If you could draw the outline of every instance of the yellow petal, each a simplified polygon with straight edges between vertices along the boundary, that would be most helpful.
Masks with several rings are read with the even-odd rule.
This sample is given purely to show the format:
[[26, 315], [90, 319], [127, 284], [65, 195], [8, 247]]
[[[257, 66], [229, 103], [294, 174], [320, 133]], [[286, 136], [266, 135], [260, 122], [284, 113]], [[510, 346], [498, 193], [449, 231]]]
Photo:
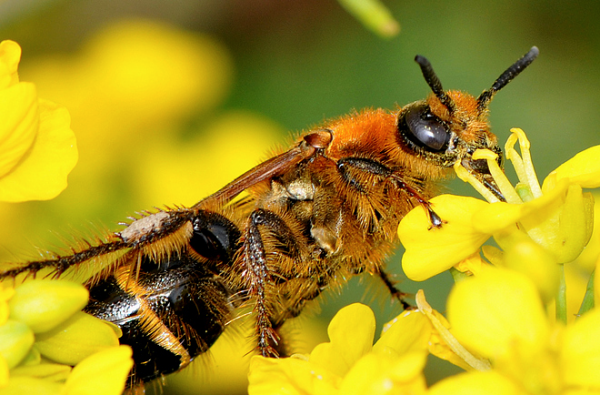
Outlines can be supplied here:
[[110, 326], [101, 320], [88, 314], [81, 312], [77, 312], [69, 319], [47, 332], [36, 335], [36, 346], [43, 356], [57, 362], [70, 365], [74, 365], [93, 354], [105, 349], [117, 346], [119, 343], [117, 336]]
[[7, 384], [9, 379], [9, 367], [7, 362], [5, 358], [1, 355], [0, 356], [0, 389], [4, 388]]
[[[577, 185], [568, 185], [563, 178], [556, 187], [543, 195], [542, 199], [549, 198], [548, 203], [545, 207], [539, 207], [529, 215], [522, 218], [522, 225], [532, 239], [554, 254], [556, 261], [560, 263], [569, 262], [577, 258], [589, 240], [593, 227], [593, 197], [590, 193], [582, 194], [581, 187]], [[560, 186], [562, 184], [567, 187], [563, 192]], [[538, 199], [526, 204], [535, 203]], [[560, 190], [560, 194], [554, 193]]]
[[490, 235], [476, 230], [472, 226], [472, 215], [490, 204], [478, 199], [448, 195], [442, 195], [431, 199], [432, 208], [445, 223], [439, 228], [432, 228], [429, 220], [422, 207], [417, 207], [407, 214], [401, 222], [398, 231], [400, 239], [406, 250], [402, 258], [402, 265], [405, 273], [411, 280], [422, 281], [446, 270], [477, 251]]
[[11, 371], [11, 377], [23, 376], [28, 377], [34, 377], [57, 382], [65, 381], [73, 368], [71, 366], [51, 363], [39, 363], [35, 365], [19, 366]]
[[594, 285], [594, 302], [597, 309], [600, 309], [600, 258], [596, 261], [595, 269], [594, 282], [593, 287]]
[[597, 308], [590, 311], [579, 318], [571, 325], [568, 326], [564, 332], [560, 358], [564, 382], [566, 387], [579, 388], [600, 388], [600, 341], [600, 312]]
[[555, 256], [525, 235], [526, 236], [509, 243], [502, 243], [504, 250], [503, 263], [504, 267], [511, 269], [524, 274], [531, 279], [536, 286], [542, 297], [545, 302], [549, 302], [555, 297], [558, 290], [560, 272], [558, 263]]
[[330, 339], [330, 343], [323, 343], [315, 347], [309, 358], [310, 362], [327, 369], [343, 377], [359, 358], [372, 350], [375, 327], [375, 318], [371, 309], [363, 304], [355, 303], [341, 309], [332, 320], [328, 328], [328, 334]]
[[433, 330], [429, 342], [429, 349], [432, 354], [466, 370], [474, 369], [483, 371], [491, 368], [489, 362], [470, 353], [452, 334], [449, 330], [450, 325], [446, 319], [429, 305], [426, 300], [423, 291], [419, 290], [415, 298], [420, 312], [430, 320], [433, 327]]
[[587, 149], [577, 154], [572, 158], [560, 166], [553, 172], [556, 176], [557, 180], [565, 178], [569, 180], [569, 182], [577, 184], [584, 188], [596, 188], [600, 187], [600, 161], [597, 160], [600, 156], [600, 145], [598, 145]]
[[37, 137], [40, 124], [40, 118], [37, 94], [34, 84], [29, 83], [19, 83], [6, 89], [0, 90], [0, 111], [3, 115], [0, 119], [0, 177], [4, 177], [20, 163], [31, 149], [34, 141]]
[[2, 395], [21, 395], [25, 394], [46, 395], [61, 395], [64, 388], [64, 384], [42, 379], [31, 377], [20, 376], [18, 377], [11, 377], [7, 387], [1, 389]]
[[35, 142], [28, 153], [11, 173], [0, 179], [0, 200], [9, 201], [19, 201], [36, 199], [43, 200], [54, 198], [67, 186], [67, 176], [76, 164], [78, 157], [74, 133], [70, 128], [70, 116], [66, 109], [48, 101], [40, 100], [40, 121], [39, 130]]
[[21, 55], [21, 48], [16, 42], [9, 40], [0, 41], [0, 89], [4, 89], [19, 82], [17, 71]]
[[248, 395], [276, 395], [283, 394], [287, 395], [324, 394], [337, 394], [341, 382], [341, 378], [325, 369], [314, 365], [307, 361], [293, 357], [289, 358], [275, 359], [265, 358], [261, 356], [254, 356], [250, 362]]
[[88, 300], [88, 291], [80, 284], [68, 281], [42, 280], [28, 281], [17, 287], [14, 295], [9, 304], [11, 311], [10, 318], [27, 324], [34, 333], [46, 332], [67, 319], [86, 305]]
[[523, 393], [516, 384], [500, 374], [494, 371], [481, 372], [475, 371], [449, 377], [437, 383], [430, 388], [429, 395], [479, 395], [483, 394], [490, 395], [517, 395]]
[[591, 193], [582, 194], [581, 186], [577, 185], [571, 185], [568, 190], [565, 201], [559, 214], [559, 218], [558, 239], [556, 243], [557, 248], [556, 253], [558, 262], [563, 263], [569, 262], [577, 258], [581, 253], [590, 240], [593, 231], [594, 207], [594, 199]]
[[109, 348], [94, 354], [80, 362], [73, 370], [66, 382], [64, 395], [77, 395], [81, 394], [90, 395], [119, 395], [124, 391], [126, 380], [133, 365], [132, 352], [129, 346], [110, 347]]
[[494, 359], [514, 348], [522, 347], [529, 353], [536, 353], [548, 339], [549, 331], [541, 299], [534, 284], [525, 275], [504, 269], [490, 269], [482, 272], [480, 276], [471, 278], [456, 284], [448, 298], [448, 318], [451, 324], [452, 332], [464, 346], [485, 357]]
[[410, 352], [400, 357], [393, 358], [389, 356], [370, 353], [360, 359], [347, 374], [340, 387], [340, 394], [349, 395], [380, 395], [404, 393], [414, 394], [425, 393], [425, 387], [422, 372], [426, 362], [427, 354], [424, 350], [420, 352]]
[[9, 307], [8, 302], [14, 294], [14, 288], [10, 287], [6, 287], [6, 286], [0, 283], [0, 326], [4, 324], [7, 320], [9, 316], [10, 311]]
[[413, 310], [409, 310], [404, 312], [384, 326], [382, 335], [373, 347], [373, 352], [377, 354], [388, 355], [392, 353], [396, 355], [401, 355], [410, 352], [427, 350], [428, 344], [432, 329], [429, 321], [424, 315], [417, 311]]
[[502, 202], [493, 203], [483, 207], [473, 215], [473, 225], [478, 231], [491, 234], [499, 232], [515, 226], [517, 222], [526, 222], [528, 229], [545, 221], [562, 203], [564, 194], [568, 188], [568, 183], [564, 180], [557, 184], [555, 188], [545, 193], [540, 197], [522, 204], [510, 204]]
[[8, 320], [4, 325], [0, 326], [0, 354], [5, 360], [10, 368], [17, 366], [29, 352], [34, 342], [34, 334], [26, 325], [20, 322], [12, 320]]

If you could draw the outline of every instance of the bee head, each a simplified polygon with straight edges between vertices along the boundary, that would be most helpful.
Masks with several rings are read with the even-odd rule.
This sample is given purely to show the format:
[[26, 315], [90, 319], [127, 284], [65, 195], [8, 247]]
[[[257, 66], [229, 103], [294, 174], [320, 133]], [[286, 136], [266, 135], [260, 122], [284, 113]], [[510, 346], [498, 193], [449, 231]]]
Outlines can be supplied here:
[[444, 91], [441, 83], [430, 63], [425, 57], [417, 55], [415, 60], [421, 68], [424, 77], [433, 92], [427, 99], [410, 104], [403, 108], [398, 117], [398, 134], [401, 138], [404, 146], [419, 156], [439, 166], [450, 167], [459, 162], [472, 173], [483, 181], [497, 195], [502, 196], [494, 185], [486, 161], [472, 159], [472, 154], [478, 149], [488, 149], [498, 154], [498, 162], [502, 167], [503, 156], [495, 135], [491, 133], [488, 119], [488, 106], [494, 95], [520, 73], [537, 57], [539, 50], [534, 46], [530, 51], [508, 68], [494, 83], [491, 88], [483, 92], [477, 98], [459, 91]]

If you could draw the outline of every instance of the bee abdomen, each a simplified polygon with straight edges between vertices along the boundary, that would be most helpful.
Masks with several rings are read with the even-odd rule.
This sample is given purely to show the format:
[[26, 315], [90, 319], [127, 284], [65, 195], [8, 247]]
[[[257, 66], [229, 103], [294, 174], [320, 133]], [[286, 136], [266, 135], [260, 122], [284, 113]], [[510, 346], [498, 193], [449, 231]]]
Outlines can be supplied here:
[[174, 372], [186, 366], [197, 356], [207, 351], [223, 332], [226, 324], [230, 319], [232, 307], [230, 301], [231, 292], [224, 286], [220, 278], [209, 270], [205, 264], [197, 261], [189, 255], [173, 256], [166, 262], [157, 263], [144, 256], [137, 279], [117, 273], [90, 287], [90, 301], [84, 310], [99, 318], [112, 322], [120, 327], [123, 332], [120, 342], [131, 346], [133, 351], [134, 367], [131, 374], [137, 382], [146, 382], [166, 374]]

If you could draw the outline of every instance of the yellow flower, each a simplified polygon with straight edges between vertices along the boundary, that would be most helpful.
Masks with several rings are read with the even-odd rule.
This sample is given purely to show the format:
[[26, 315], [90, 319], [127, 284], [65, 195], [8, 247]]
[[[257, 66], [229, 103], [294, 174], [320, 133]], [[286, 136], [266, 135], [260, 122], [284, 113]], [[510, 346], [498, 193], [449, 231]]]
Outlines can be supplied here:
[[[448, 318], [453, 336], [466, 348], [491, 361], [493, 373], [471, 372], [444, 380], [432, 388], [432, 393], [483, 393], [506, 394], [522, 393], [535, 394], [563, 394], [572, 391], [583, 391], [587, 393], [600, 393], [600, 310], [592, 309], [572, 324], [566, 326], [548, 318], [535, 284], [525, 275], [506, 269], [490, 268], [479, 275], [456, 284], [448, 300]], [[495, 387], [493, 391], [485, 390]]]
[[31, 83], [19, 81], [17, 70], [22, 50], [17, 43], [7, 40], [0, 43], [0, 111], [3, 115], [0, 124], [0, 200], [14, 202], [29, 200], [43, 200], [55, 198], [67, 185], [67, 175], [75, 165], [78, 156], [73, 132], [69, 129], [70, 119], [67, 110], [49, 101], [38, 98], [35, 86]]
[[[514, 189], [497, 164], [495, 155], [489, 151], [479, 151], [474, 154], [474, 159], [486, 159], [492, 174], [507, 201], [501, 203], [462, 167], [455, 166], [458, 175], [476, 187], [490, 203], [471, 198], [442, 195], [431, 200], [433, 208], [446, 223], [439, 229], [431, 228], [423, 210], [419, 208], [410, 212], [399, 225], [399, 236], [406, 249], [403, 259], [403, 267], [408, 277], [420, 281], [451, 268], [477, 252], [481, 246], [492, 235], [498, 244], [506, 251], [512, 248], [522, 248], [518, 244], [532, 240], [548, 252], [551, 261], [543, 260], [546, 266], [542, 270], [534, 268], [524, 269], [530, 272], [545, 272], [548, 267], [549, 277], [557, 276], [549, 266], [574, 260], [581, 252], [589, 240], [593, 226], [593, 196], [589, 193], [582, 193], [582, 188], [594, 188], [600, 186], [600, 164], [597, 159], [600, 152], [600, 145], [583, 151], [551, 173], [540, 188], [532, 163], [529, 148], [529, 142], [521, 129], [512, 129], [513, 135], [509, 138], [506, 148], [507, 158], [512, 161], [520, 181]], [[522, 156], [518, 155], [514, 147], [518, 139]], [[553, 283], [552, 277], [548, 282]]]
[[[4, 302], [9, 310], [9, 319], [0, 326], [0, 394], [39, 393], [55, 394], [64, 393], [121, 393], [132, 365], [131, 351], [128, 347], [120, 351], [118, 338], [121, 333], [116, 328], [97, 318], [80, 311], [88, 302], [88, 291], [80, 284], [64, 280], [30, 280], [23, 283], [12, 290], [2, 292], [9, 303]], [[102, 365], [108, 366], [103, 373]], [[96, 368], [102, 373], [97, 375]], [[71, 372], [73, 364], [76, 368]]]
[[249, 394], [389, 394], [393, 393], [420, 394], [426, 391], [422, 370], [425, 364], [431, 329], [429, 322], [425, 316], [415, 311], [408, 311], [399, 316], [386, 326], [380, 339], [372, 346], [375, 329], [375, 320], [372, 312], [366, 305], [354, 304], [341, 309], [331, 322], [328, 331], [330, 342], [318, 345], [310, 355], [295, 355], [290, 358], [272, 359], [256, 356], [251, 361], [249, 377]]

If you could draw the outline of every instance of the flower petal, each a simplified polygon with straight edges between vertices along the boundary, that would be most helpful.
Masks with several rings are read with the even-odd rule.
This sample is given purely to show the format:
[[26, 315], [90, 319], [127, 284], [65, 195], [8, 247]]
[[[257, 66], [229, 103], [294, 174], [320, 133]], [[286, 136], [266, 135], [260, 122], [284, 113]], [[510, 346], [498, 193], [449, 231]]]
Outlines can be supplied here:
[[507, 270], [489, 268], [476, 277], [471, 278], [456, 284], [448, 298], [448, 318], [451, 324], [453, 334], [466, 347], [485, 357], [493, 359], [502, 355], [520, 344], [534, 352], [547, 342], [549, 331], [541, 299], [534, 284], [522, 274]]
[[29, 352], [34, 343], [34, 333], [23, 323], [9, 319], [4, 325], [0, 326], [0, 356], [6, 360], [9, 368], [12, 368], [18, 365]]
[[553, 255], [541, 246], [526, 236], [525, 237], [503, 246], [505, 250], [503, 257], [503, 265], [508, 268], [524, 274], [530, 278], [537, 288], [545, 302], [549, 302], [555, 297], [558, 290], [559, 282], [559, 266]]
[[0, 179], [0, 200], [11, 201], [19, 201], [35, 199], [42, 200], [54, 198], [66, 187], [68, 174], [76, 164], [78, 156], [74, 134], [70, 128], [70, 116], [66, 109], [48, 101], [40, 100], [40, 127], [35, 142], [20, 164], [12, 172]]
[[16, 42], [9, 40], [0, 41], [0, 89], [4, 89], [19, 82], [17, 71], [21, 55], [21, 48]]
[[362, 356], [371, 351], [373, 344], [373, 340], [376, 326], [374, 314], [370, 308], [360, 303], [355, 303], [341, 309], [332, 320], [328, 328], [328, 334], [331, 342], [319, 344], [313, 351], [310, 356], [310, 362], [327, 369], [343, 377], [348, 371]]
[[466, 370], [474, 369], [481, 370], [490, 370], [489, 361], [477, 357], [464, 348], [449, 331], [450, 325], [446, 319], [438, 312], [431, 307], [427, 302], [423, 291], [419, 290], [416, 295], [416, 300], [419, 311], [429, 319], [434, 329], [429, 340], [429, 349], [430, 353], [440, 358], [448, 361]]
[[273, 359], [260, 356], [254, 356], [250, 362], [248, 395], [276, 395], [283, 394], [287, 395], [322, 394], [337, 394], [341, 381], [340, 377], [305, 360], [293, 357], [289, 358]]
[[122, 345], [123, 346], [113, 347], [103, 350], [92, 355], [82, 361], [75, 367], [66, 382], [64, 394], [69, 395], [83, 394], [90, 395], [119, 395], [124, 391], [126, 380], [133, 365], [132, 354], [131, 347]]
[[515, 395], [523, 393], [516, 384], [500, 374], [494, 371], [488, 371], [484, 372], [474, 371], [449, 377], [437, 383], [430, 388], [429, 395], [478, 395], [482, 394], [491, 395]]
[[6, 176], [19, 163], [23, 160], [25, 155], [31, 150], [32, 145], [37, 137], [40, 124], [40, 118], [37, 94], [34, 84], [22, 82], [12, 86], [6, 89], [0, 90], [0, 111], [3, 115], [0, 119], [0, 144], [2, 148], [0, 159], [0, 177]]
[[11, 377], [6, 387], [2, 388], [2, 395], [9, 395], [34, 394], [39, 395], [63, 395], [64, 384], [42, 379], [31, 377], [20, 376], [18, 377]]
[[[600, 187], [600, 161], [597, 160], [600, 156], [600, 145], [598, 145], [587, 149], [577, 154], [571, 159], [564, 163], [551, 173], [551, 175], [555, 175], [557, 180], [568, 178], [570, 183], [577, 184], [584, 188], [596, 188]], [[546, 179], [543, 183], [546, 184]]]
[[477, 251], [490, 235], [474, 229], [472, 225], [472, 218], [474, 213], [479, 211], [490, 204], [478, 199], [448, 195], [442, 195], [434, 198], [430, 202], [434, 210], [444, 222], [441, 228], [432, 228], [429, 219], [422, 207], [417, 207], [407, 214], [400, 223], [398, 232], [400, 239], [406, 250], [402, 258], [402, 265], [405, 273], [411, 280], [422, 281], [446, 270]]
[[426, 391], [424, 379], [422, 373], [428, 354], [423, 350], [419, 352], [410, 352], [398, 358], [370, 353], [361, 358], [351, 369], [341, 384], [340, 393], [346, 395], [379, 395], [403, 393], [418, 394], [424, 394]]
[[413, 310], [409, 310], [404, 312], [385, 325], [384, 324], [383, 332], [380, 338], [373, 347], [373, 352], [384, 355], [388, 355], [392, 353], [396, 355], [402, 355], [409, 352], [427, 350], [432, 329], [429, 321], [424, 315], [417, 311]]
[[565, 386], [575, 388], [584, 388], [589, 387], [596, 388], [600, 388], [600, 350], [600, 311], [596, 308], [585, 314], [570, 325], [564, 331], [560, 357], [561, 365]]

